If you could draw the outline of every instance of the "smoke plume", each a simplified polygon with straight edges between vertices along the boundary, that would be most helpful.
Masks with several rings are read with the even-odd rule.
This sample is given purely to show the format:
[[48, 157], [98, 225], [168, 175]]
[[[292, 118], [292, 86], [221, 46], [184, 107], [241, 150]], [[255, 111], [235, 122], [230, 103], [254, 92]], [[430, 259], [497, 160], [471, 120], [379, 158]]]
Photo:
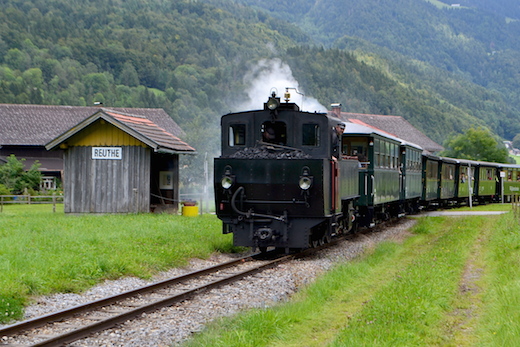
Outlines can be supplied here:
[[326, 112], [326, 107], [322, 106], [316, 99], [299, 94], [295, 91], [302, 93], [299, 87], [299, 84], [293, 76], [290, 67], [279, 59], [273, 59], [269, 60], [262, 60], [247, 73], [244, 77], [244, 84], [249, 87], [247, 92], [249, 100], [239, 105], [237, 111], [260, 109], [274, 90], [284, 103], [284, 95], [286, 88], [290, 88], [289, 92], [291, 95], [290, 102], [296, 103], [302, 111], [315, 112]]

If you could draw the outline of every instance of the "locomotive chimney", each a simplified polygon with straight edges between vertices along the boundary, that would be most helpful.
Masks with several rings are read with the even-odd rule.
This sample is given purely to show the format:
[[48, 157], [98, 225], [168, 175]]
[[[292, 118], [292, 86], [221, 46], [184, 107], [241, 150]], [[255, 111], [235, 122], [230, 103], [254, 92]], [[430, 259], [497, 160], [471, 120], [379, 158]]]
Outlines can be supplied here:
[[342, 104], [340, 103], [332, 103], [331, 106], [332, 112], [336, 117], [341, 118], [341, 108]]

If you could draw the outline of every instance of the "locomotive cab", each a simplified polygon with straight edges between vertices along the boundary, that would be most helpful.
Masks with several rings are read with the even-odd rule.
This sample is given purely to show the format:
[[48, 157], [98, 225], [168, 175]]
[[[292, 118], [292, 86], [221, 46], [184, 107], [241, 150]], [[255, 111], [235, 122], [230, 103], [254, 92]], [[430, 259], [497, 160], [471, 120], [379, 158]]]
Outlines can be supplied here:
[[[228, 157], [241, 152], [245, 149], [259, 147], [263, 145], [271, 145], [281, 151], [284, 146], [312, 157], [323, 157], [328, 155], [330, 149], [329, 120], [325, 113], [315, 113], [301, 112], [296, 104], [286, 102], [282, 104], [276, 96], [271, 96], [265, 104], [263, 110], [251, 111], [229, 114], [222, 117], [221, 122], [222, 135], [221, 140], [222, 157]], [[273, 105], [272, 99], [277, 100], [276, 109]]]

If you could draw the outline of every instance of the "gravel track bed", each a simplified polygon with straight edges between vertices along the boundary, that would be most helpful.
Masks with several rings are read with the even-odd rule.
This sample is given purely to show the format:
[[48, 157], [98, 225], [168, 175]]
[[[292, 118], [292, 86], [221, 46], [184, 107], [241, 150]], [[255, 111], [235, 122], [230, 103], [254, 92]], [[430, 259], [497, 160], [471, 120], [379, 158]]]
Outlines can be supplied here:
[[[93, 337], [75, 342], [70, 346], [163, 346], [180, 345], [194, 333], [202, 330], [207, 322], [219, 317], [232, 315], [244, 309], [268, 307], [288, 299], [300, 288], [312, 282], [316, 277], [336, 264], [352, 259], [381, 241], [390, 239], [397, 240], [404, 239], [408, 234], [408, 229], [415, 223], [415, 219], [403, 219], [390, 226], [386, 226], [377, 231], [358, 235], [354, 239], [342, 242], [321, 252], [314, 256], [288, 262], [237, 282], [210, 291], [195, 298], [149, 314], [145, 314], [139, 319], [133, 320], [114, 328], [97, 334]], [[189, 272], [234, 259], [230, 255], [216, 254], [208, 260], [193, 259], [187, 268], [174, 269], [160, 274], [149, 281], [136, 278], [125, 278], [118, 280], [107, 281], [82, 294], [59, 294], [38, 298], [35, 304], [26, 308], [25, 320], [106, 297]], [[0, 343], [24, 343], [20, 340], [17, 341], [0, 339]]]

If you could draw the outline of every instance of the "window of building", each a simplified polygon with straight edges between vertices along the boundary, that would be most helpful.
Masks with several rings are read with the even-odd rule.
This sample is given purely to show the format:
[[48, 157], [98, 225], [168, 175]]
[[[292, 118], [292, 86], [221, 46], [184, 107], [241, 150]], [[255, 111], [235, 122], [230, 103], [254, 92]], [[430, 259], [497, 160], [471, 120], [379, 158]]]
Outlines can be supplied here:
[[56, 178], [51, 176], [43, 176], [40, 185], [41, 189], [46, 190], [56, 190], [57, 186], [56, 185]]

